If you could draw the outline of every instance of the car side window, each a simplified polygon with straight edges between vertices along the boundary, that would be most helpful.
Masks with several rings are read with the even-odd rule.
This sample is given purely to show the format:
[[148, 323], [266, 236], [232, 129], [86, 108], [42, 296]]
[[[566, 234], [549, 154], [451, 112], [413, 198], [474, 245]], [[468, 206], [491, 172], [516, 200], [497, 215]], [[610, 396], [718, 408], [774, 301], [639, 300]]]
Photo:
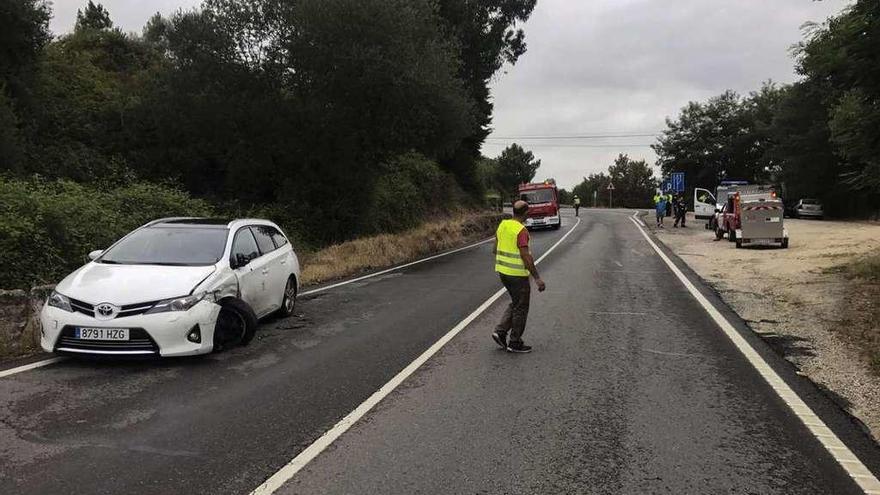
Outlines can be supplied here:
[[262, 254], [266, 254], [277, 249], [271, 237], [271, 227], [259, 225], [257, 226], [252, 226], [251, 229]]
[[250, 229], [245, 228], [238, 231], [235, 236], [232, 247], [231, 256], [231, 260], [237, 260], [240, 254], [248, 261], [255, 259], [260, 256], [256, 240]]
[[276, 247], [280, 248], [288, 243], [288, 241], [284, 235], [277, 229], [273, 227], [268, 227], [269, 231], [270, 231], [270, 235]]

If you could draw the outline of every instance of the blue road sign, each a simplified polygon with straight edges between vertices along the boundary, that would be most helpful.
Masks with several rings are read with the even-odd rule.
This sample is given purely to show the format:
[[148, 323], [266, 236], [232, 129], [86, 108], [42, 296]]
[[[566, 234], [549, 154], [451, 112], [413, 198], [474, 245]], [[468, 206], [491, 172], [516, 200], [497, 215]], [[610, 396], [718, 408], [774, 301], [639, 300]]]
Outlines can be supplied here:
[[672, 174], [672, 179], [671, 177], [672, 187], [673, 192], [685, 192], [685, 172], [676, 172]]
[[662, 182], [661, 187], [661, 191], [665, 193], [669, 193], [673, 191], [673, 187], [672, 180], [670, 179], [666, 179]]

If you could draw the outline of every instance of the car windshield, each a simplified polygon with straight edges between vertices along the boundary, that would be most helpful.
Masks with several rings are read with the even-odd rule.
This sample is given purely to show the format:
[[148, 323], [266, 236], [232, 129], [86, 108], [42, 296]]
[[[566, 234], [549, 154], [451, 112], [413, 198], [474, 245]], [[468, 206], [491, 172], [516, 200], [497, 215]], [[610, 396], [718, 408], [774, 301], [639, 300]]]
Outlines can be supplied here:
[[813, 205], [818, 204], [818, 201], [813, 199], [804, 199], [800, 202], [805, 205]]
[[545, 203], [554, 201], [553, 189], [538, 189], [536, 190], [524, 191], [520, 193], [520, 198], [526, 201], [530, 204]]
[[106, 264], [147, 264], [181, 266], [211, 265], [219, 261], [224, 252], [228, 230], [220, 228], [178, 227], [148, 227], [135, 232], [125, 238], [101, 256], [97, 261]]

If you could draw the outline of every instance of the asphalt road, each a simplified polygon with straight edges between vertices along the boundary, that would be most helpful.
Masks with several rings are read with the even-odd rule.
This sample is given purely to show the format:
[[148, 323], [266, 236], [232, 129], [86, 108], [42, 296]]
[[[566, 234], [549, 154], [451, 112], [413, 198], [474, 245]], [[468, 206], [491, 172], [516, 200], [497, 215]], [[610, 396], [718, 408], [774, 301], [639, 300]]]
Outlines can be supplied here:
[[[282, 493], [657, 493], [852, 494], [863, 493], [766, 384], [659, 259], [623, 211], [583, 212], [581, 225], [540, 265], [549, 290], [534, 296], [526, 341], [536, 348], [531, 355], [510, 355], [497, 348], [488, 336], [504, 305], [497, 302], [365, 417], [278, 491]], [[201, 358], [137, 363], [70, 360], [0, 379], [0, 493], [248, 493], [378, 389], [497, 290], [500, 285], [492, 269], [491, 245], [486, 245], [305, 298], [298, 307], [299, 316], [265, 323], [251, 346]], [[847, 417], [751, 336], [749, 340], [870, 468], [877, 467], [877, 449]], [[575, 224], [570, 218], [562, 231], [533, 232], [533, 250], [540, 255]]]

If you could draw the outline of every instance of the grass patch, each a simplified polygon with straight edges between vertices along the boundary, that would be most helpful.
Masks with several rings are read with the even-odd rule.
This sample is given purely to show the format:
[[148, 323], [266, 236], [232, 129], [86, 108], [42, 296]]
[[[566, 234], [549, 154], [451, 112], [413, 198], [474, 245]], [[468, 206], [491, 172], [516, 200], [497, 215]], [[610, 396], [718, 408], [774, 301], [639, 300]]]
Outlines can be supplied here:
[[880, 252], [876, 252], [864, 257], [860, 258], [846, 266], [846, 274], [852, 278], [859, 278], [876, 283], [880, 283]]
[[880, 250], [858, 258], [847, 264], [840, 265], [840, 271], [848, 281], [849, 286], [840, 311], [843, 321], [837, 330], [860, 349], [872, 371], [880, 377], [880, 316]]
[[383, 234], [354, 240], [331, 246], [303, 256], [302, 284], [312, 285], [411, 261], [427, 255], [458, 247], [473, 241], [484, 239], [494, 234], [497, 224], [503, 216], [499, 213], [488, 213], [483, 212], [456, 215], [452, 217], [424, 224], [418, 227], [396, 234]]

